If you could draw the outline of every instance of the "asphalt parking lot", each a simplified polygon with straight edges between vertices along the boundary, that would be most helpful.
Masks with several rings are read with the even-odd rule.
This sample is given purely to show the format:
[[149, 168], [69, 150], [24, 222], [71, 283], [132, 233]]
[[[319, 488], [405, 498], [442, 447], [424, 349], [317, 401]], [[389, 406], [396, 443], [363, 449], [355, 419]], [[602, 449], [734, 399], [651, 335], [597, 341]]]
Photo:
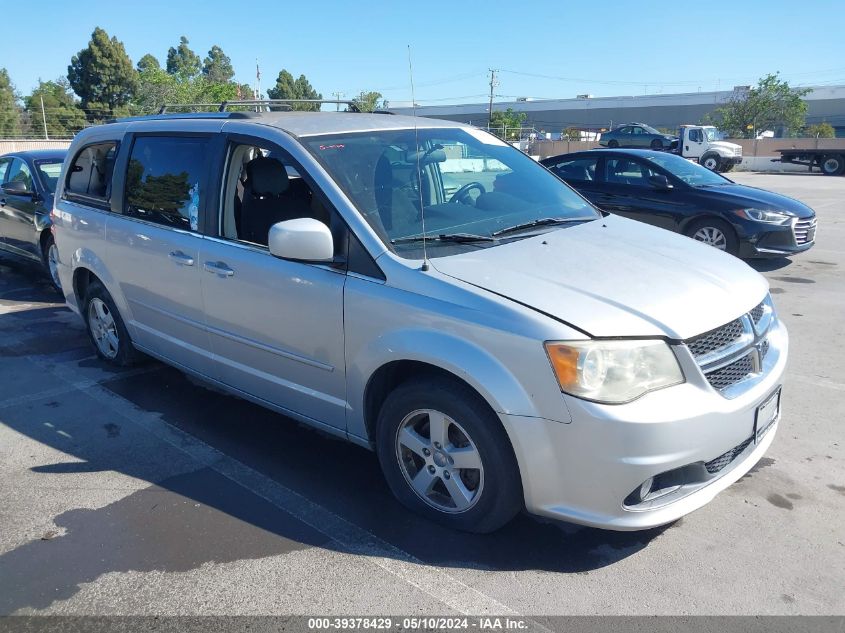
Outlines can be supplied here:
[[37, 266], [0, 255], [0, 614], [500, 614], [845, 614], [845, 437], [842, 432], [845, 415], [845, 177], [745, 174], [732, 175], [737, 181], [795, 196], [817, 209], [820, 224], [816, 248], [791, 260], [779, 259], [753, 264], [768, 278], [779, 313], [791, 333], [791, 357], [784, 389], [782, 426], [768, 454], [754, 470], [704, 508], [667, 527], [640, 533], [619, 533], [544, 523], [522, 515], [498, 533], [482, 536], [451, 532], [411, 515], [392, 499], [372, 453], [320, 434], [256, 406], [197, 385], [177, 371], [152, 361], [130, 370], [116, 371], [95, 359], [80, 321], [60, 303]]

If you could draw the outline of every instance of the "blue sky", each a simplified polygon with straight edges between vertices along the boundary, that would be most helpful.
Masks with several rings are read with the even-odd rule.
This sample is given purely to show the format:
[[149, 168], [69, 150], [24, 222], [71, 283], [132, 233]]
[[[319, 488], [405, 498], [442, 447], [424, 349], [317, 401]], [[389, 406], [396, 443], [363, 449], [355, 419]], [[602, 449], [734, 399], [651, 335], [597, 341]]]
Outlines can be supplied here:
[[500, 69], [497, 101], [516, 97], [565, 98], [588, 92], [597, 96], [706, 91], [754, 82], [768, 72], [778, 71], [793, 84], [845, 84], [845, 59], [842, 55], [845, 4], [842, 0], [772, 1], [741, 0], [616, 2], [612, 1], [490, 2], [462, 1], [340, 1], [302, 2], [145, 0], [141, 2], [48, 0], [38, 4], [38, 15], [30, 15], [27, 27], [4, 28], [0, 68], [5, 66], [21, 94], [30, 91], [40, 77], [46, 81], [66, 74], [70, 57], [86, 45], [96, 25], [122, 40], [133, 62], [150, 52], [163, 63], [167, 51], [184, 34], [201, 58], [216, 43], [232, 58], [238, 81], [253, 84], [258, 57], [265, 91], [282, 68], [306, 76], [327, 99], [338, 90], [350, 97], [362, 90], [377, 90], [393, 102], [410, 100], [407, 46], [412, 48], [417, 102], [425, 104], [486, 101], [490, 68]]

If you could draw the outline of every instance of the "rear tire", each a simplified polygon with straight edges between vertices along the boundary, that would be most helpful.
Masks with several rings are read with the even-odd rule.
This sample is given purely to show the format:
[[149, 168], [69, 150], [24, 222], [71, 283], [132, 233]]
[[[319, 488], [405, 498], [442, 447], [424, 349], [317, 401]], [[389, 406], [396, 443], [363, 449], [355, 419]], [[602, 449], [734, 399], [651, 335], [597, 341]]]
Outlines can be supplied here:
[[520, 473], [509, 440], [496, 415], [478, 395], [465, 385], [441, 377], [403, 383], [387, 396], [379, 414], [376, 435], [376, 448], [381, 468], [392, 492], [403, 505], [432, 521], [453, 529], [481, 533], [492, 532], [509, 522], [521, 509], [523, 502]]
[[735, 232], [729, 224], [721, 220], [714, 218], [706, 218], [692, 223], [685, 231], [685, 235], [695, 240], [714, 247], [736, 256], [738, 255], [738, 250], [739, 242]]
[[845, 155], [825, 155], [820, 160], [820, 168], [823, 174], [828, 175], [840, 175], [845, 173]]
[[99, 281], [93, 281], [88, 287], [84, 302], [83, 313], [89, 336], [97, 354], [100, 358], [112, 364], [123, 367], [131, 366], [139, 361], [140, 355], [133, 346], [124, 322], [109, 293]]
[[714, 172], [718, 172], [721, 162], [720, 157], [716, 154], [706, 154], [700, 159], [699, 163], [706, 168]]

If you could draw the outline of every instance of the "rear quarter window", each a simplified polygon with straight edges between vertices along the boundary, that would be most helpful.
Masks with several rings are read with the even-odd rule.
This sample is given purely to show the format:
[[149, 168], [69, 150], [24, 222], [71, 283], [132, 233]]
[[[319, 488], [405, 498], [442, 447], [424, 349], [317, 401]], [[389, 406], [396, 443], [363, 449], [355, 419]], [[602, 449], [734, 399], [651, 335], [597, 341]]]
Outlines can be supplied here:
[[108, 209], [111, 192], [112, 177], [118, 146], [118, 142], [104, 142], [85, 146], [76, 153], [68, 169], [65, 184], [64, 197], [70, 199], [102, 208]]

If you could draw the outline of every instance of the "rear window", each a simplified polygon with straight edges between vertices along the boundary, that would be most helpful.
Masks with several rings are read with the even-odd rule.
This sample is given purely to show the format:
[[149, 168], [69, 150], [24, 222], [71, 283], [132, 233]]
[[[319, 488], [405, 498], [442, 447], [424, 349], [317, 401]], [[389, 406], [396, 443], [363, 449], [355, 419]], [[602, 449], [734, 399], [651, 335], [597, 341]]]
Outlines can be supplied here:
[[59, 160], [39, 160], [34, 163], [40, 175], [42, 181], [45, 187], [50, 192], [54, 194], [63, 163]]
[[98, 206], [108, 206], [108, 201], [110, 197], [113, 169], [118, 146], [117, 142], [107, 142], [85, 146], [76, 154], [68, 171], [65, 187], [65, 197], [72, 198], [79, 198], [88, 203]]

